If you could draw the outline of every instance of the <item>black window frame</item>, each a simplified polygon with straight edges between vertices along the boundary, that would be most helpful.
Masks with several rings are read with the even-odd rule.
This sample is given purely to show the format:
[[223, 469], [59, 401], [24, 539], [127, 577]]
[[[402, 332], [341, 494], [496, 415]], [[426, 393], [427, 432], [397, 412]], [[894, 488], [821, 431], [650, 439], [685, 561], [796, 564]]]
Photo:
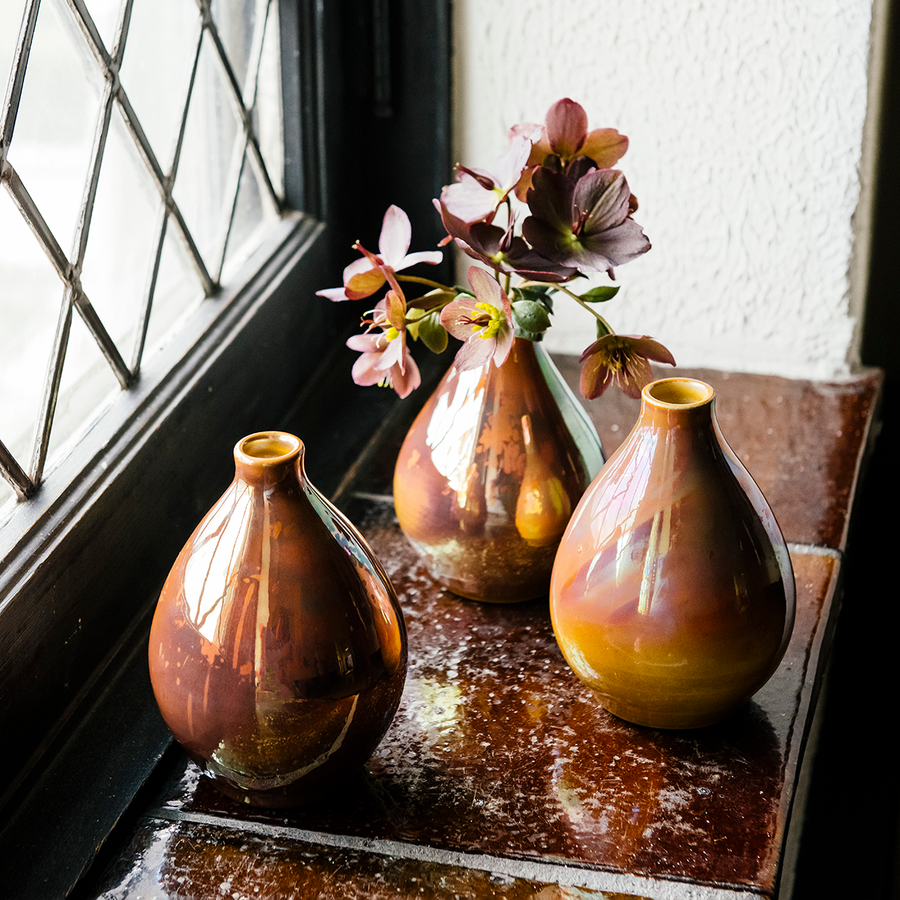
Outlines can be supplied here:
[[[145, 368], [140, 379], [93, 428], [89, 436], [17, 511], [16, 543], [3, 548], [0, 570], [0, 725], [7, 736], [0, 799], [0, 876], [9, 896], [68, 896], [148, 777], [170, 741], [149, 692], [145, 654], [146, 636], [158, 592], [172, 561], [196, 523], [232, 478], [231, 447], [242, 435], [292, 421], [309, 427], [322, 448], [320, 473], [311, 455], [310, 475], [327, 492], [334, 489], [375, 423], [393, 406], [385, 391], [350, 387], [346, 337], [357, 329], [361, 307], [315, 298], [316, 289], [337, 285], [356, 237], [376, 246], [382, 215], [391, 202], [410, 214], [415, 249], [433, 248], [443, 233], [430, 202], [450, 176], [450, 64], [451, 0], [280, 0], [285, 117], [285, 194], [292, 213], [245, 266], [241, 286], [205, 302], [183, 334]], [[333, 390], [344, 397], [375, 391], [377, 402], [365, 401], [371, 420], [356, 418], [341, 435], [305, 418], [303, 398]], [[449, 258], [440, 276], [451, 278]]]

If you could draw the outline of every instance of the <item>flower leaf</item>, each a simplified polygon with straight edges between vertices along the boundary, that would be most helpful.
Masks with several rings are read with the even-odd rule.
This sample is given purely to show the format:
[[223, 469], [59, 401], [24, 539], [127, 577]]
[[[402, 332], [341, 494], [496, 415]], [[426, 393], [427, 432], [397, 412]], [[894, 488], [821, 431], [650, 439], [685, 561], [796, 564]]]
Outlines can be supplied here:
[[517, 336], [527, 338], [531, 340], [540, 340], [551, 324], [549, 313], [543, 303], [533, 300], [519, 300], [512, 304], [513, 319]]
[[592, 303], [605, 302], [613, 298], [620, 291], [620, 286], [616, 285], [602, 285], [593, 288], [580, 296], [581, 300], [588, 303]]
[[418, 320], [409, 324], [406, 329], [414, 338], [422, 341], [428, 349], [435, 353], [441, 353], [448, 345], [449, 340], [447, 332], [440, 323], [439, 313], [435, 312], [429, 313], [418, 310], [410, 310], [410, 314]]

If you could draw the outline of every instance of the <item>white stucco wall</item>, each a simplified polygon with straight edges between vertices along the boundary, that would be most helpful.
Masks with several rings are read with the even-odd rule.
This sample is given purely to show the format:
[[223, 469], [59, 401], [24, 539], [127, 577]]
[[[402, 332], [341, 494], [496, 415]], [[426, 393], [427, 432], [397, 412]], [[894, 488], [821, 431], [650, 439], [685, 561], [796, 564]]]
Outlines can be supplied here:
[[[654, 246], [648, 254], [616, 271], [623, 290], [604, 310], [617, 332], [653, 334], [671, 348], [679, 364], [817, 378], [841, 376], [855, 359], [854, 332], [864, 286], [853, 258], [865, 254], [866, 240], [853, 241], [867, 227], [867, 75], [870, 64], [870, 25], [878, 20], [879, 0], [858, 0], [501, 0], [455, 0], [455, 148], [459, 162], [488, 167], [505, 147], [507, 126], [520, 121], [541, 121], [551, 102], [566, 95], [585, 106], [591, 127], [613, 126], [630, 137], [630, 149], [620, 164], [641, 204], [636, 216]], [[591, 319], [573, 304], [562, 300], [546, 346], [578, 354], [593, 338]]]

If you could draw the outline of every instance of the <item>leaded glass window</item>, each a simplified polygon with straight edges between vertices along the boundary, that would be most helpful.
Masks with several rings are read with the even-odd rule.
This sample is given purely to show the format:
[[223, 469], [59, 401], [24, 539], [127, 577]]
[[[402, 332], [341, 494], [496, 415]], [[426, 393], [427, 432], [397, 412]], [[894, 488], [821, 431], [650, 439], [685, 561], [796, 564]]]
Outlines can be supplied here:
[[142, 366], [203, 300], [217, 293], [278, 221], [284, 205], [279, 21], [276, 0], [4, 0], [0, 5], [0, 75], [9, 74], [0, 116], [0, 304], [0, 490], [0, 505], [33, 494], [46, 472], [84, 432], [117, 393], [136, 384]]

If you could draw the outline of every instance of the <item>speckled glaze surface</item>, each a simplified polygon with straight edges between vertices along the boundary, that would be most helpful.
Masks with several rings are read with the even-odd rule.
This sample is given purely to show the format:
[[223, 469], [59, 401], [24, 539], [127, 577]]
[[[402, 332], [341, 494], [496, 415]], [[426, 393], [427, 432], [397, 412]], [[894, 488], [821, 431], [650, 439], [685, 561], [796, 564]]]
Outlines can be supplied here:
[[152, 685], [161, 712], [173, 734], [222, 792], [243, 803], [273, 807], [290, 806], [313, 799], [366, 760], [386, 732], [400, 701], [407, 665], [406, 629], [397, 599], [384, 571], [355, 527], [313, 488], [304, 474], [302, 441], [279, 431], [247, 436], [235, 446], [235, 479], [196, 529], [178, 557], [161, 593], [150, 633], [149, 660]]
[[493, 365], [460, 373], [452, 366], [415, 421], [402, 446], [394, 473], [393, 491], [400, 527], [424, 559], [435, 579], [465, 598], [500, 603], [523, 601], [546, 595], [556, 549], [573, 509], [604, 460], [598, 436], [580, 406], [539, 344], [516, 338], [508, 360], [499, 368]]
[[713, 387], [694, 379], [667, 378], [644, 387], [639, 421], [582, 498], [559, 547], [551, 585], [551, 613], [555, 634], [567, 662], [609, 712], [636, 724], [662, 728], [693, 728], [715, 723], [746, 702], [772, 675], [785, 652], [794, 622], [795, 590], [789, 553], [771, 510], [755, 483], [722, 437], [715, 418]]

